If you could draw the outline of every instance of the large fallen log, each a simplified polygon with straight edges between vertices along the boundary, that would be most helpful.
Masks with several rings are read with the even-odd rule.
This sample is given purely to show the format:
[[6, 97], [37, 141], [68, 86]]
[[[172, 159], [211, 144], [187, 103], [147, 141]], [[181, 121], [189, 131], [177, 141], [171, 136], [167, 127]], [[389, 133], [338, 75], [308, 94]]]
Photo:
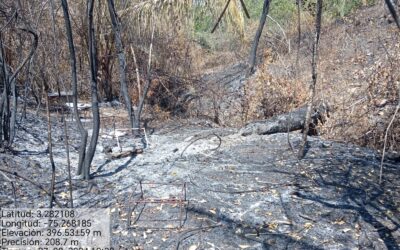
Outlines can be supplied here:
[[108, 159], [117, 159], [126, 157], [143, 153], [143, 149], [141, 148], [128, 147], [124, 148], [121, 148], [119, 151], [118, 148], [109, 149], [105, 152]]
[[[267, 134], [282, 133], [290, 131], [302, 130], [304, 127], [304, 123], [307, 107], [303, 106], [291, 112], [275, 116], [269, 119], [250, 123], [240, 130], [240, 135], [247, 136], [253, 134], [263, 135]], [[313, 109], [309, 135], [318, 135], [317, 126], [319, 123], [323, 124], [329, 116], [329, 106], [325, 103], [321, 103]]]

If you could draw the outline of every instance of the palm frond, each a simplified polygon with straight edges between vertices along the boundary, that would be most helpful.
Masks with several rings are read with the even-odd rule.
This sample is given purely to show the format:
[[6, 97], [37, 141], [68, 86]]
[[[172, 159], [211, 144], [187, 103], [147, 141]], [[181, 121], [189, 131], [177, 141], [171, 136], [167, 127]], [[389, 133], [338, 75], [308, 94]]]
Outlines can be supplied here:
[[[136, 24], [141, 26], [144, 28], [148, 28], [152, 25], [149, 17], [154, 17], [154, 20], [159, 20], [158, 22], [164, 26], [175, 25], [179, 23], [187, 27], [192, 24], [193, 11], [196, 6], [208, 6], [208, 9], [213, 10], [216, 17], [222, 9], [227, 0], [143, 0], [141, 1], [131, 1], [127, 7], [118, 11], [119, 18], [127, 18], [131, 20], [135, 20]], [[244, 18], [242, 6], [239, 0], [232, 0], [226, 14], [224, 17], [224, 23], [229, 30], [242, 34], [244, 33]]]

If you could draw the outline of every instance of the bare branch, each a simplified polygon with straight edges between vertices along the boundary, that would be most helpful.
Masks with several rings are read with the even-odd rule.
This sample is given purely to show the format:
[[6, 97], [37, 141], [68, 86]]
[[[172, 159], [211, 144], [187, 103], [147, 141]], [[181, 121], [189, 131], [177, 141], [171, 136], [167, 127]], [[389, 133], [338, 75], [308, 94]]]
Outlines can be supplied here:
[[304, 158], [307, 141], [307, 137], [309, 132], [311, 117], [311, 113], [313, 105], [315, 95], [315, 91], [317, 80], [317, 74], [318, 52], [318, 48], [320, 37], [321, 28], [322, 12], [322, 8], [323, 0], [317, 0], [317, 13], [315, 25], [315, 36], [313, 45], [312, 58], [312, 81], [309, 88], [309, 97], [306, 115], [304, 125], [303, 135], [301, 148], [298, 153], [298, 159]]
[[[26, 181], [30, 183], [45, 193], [49, 196], [51, 196], [51, 193], [50, 193], [44, 188], [39, 184], [26, 177], [20, 175], [16, 172], [14, 172], [4, 169], [0, 168], [0, 172], [1, 171], [8, 174], [12, 175], [18, 178]], [[61, 208], [64, 206], [60, 203], [55, 199], [54, 198], [54, 202]]]
[[216, 29], [221, 20], [225, 13], [228, 7], [231, 0], [227, 0], [226, 4], [218, 19], [211, 32], [211, 33], [215, 33], [214, 32]]
[[33, 56], [37, 48], [38, 44], [38, 36], [34, 30], [30, 28], [26, 27], [22, 27], [24, 28], [18, 28], [21, 30], [29, 33], [33, 36], [33, 40], [31, 50], [27, 57], [26, 57], [20, 65], [14, 72], [12, 76], [10, 77], [9, 81], [10, 83], [13, 82], [18, 74], [25, 65]]
[[398, 28], [400, 29], [400, 23], [398, 15], [394, 6], [393, 5], [392, 1], [390, 0], [385, 0], [385, 2], [389, 10], [389, 11], [394, 19], [395, 22]]

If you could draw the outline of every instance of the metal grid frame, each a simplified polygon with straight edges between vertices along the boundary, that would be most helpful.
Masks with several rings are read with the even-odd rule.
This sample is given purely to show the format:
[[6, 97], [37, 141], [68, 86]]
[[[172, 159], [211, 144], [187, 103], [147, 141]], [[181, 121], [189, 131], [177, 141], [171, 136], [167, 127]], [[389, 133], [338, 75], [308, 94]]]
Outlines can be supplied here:
[[[187, 215], [187, 207], [188, 203], [187, 196], [187, 183], [185, 182], [177, 184], [173, 183], [149, 182], [140, 181], [135, 190], [138, 188], [140, 192], [136, 195], [138, 198], [134, 199], [135, 193], [134, 191], [130, 197], [129, 205], [132, 206], [128, 211], [128, 216], [127, 227], [130, 229], [141, 229], [148, 230], [146, 229], [159, 230], [168, 230], [181, 229], [184, 225]], [[178, 218], [174, 219], [168, 219], [140, 220], [141, 215], [144, 209], [144, 206], [132, 222], [132, 214], [138, 207], [141, 204], [145, 205], [150, 203], [155, 204], [166, 204], [171, 206], [175, 205], [179, 206], [179, 214]], [[153, 197], [145, 197], [143, 185], [149, 185], [149, 188], [147, 189], [155, 189], [155, 187], [151, 187], [150, 185], [156, 185], [158, 187], [162, 186], [169, 187], [181, 187], [180, 193], [175, 197], [166, 199]], [[135, 225], [139, 220], [142, 222], [150, 221], [155, 222], [174, 222], [178, 221], [180, 223], [175, 227], [152, 227]]]

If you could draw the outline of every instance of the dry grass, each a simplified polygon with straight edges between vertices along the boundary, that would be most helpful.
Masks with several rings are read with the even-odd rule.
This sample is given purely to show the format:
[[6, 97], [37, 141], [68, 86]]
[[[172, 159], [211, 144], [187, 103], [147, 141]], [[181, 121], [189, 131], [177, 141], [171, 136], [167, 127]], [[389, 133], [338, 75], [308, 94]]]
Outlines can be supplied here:
[[276, 75], [274, 72], [273, 67], [282, 63], [282, 61], [278, 61], [270, 49], [264, 49], [264, 62], [254, 77], [247, 82], [244, 88], [245, 93], [243, 119], [245, 123], [249, 121], [262, 119], [287, 112], [293, 108], [297, 107], [305, 101], [307, 94], [305, 90], [305, 84], [289, 74]]
[[[328, 139], [353, 143], [382, 150], [386, 129], [393, 115], [399, 99], [400, 77], [400, 47], [399, 32], [393, 24], [389, 24], [385, 16], [384, 9], [380, 4], [371, 8], [366, 8], [356, 12], [355, 16], [335, 21], [330, 24], [325, 23], [321, 39], [317, 99], [328, 101], [333, 108], [333, 112], [328, 120], [321, 129], [321, 135]], [[254, 120], [285, 112], [306, 102], [306, 88], [311, 79], [311, 48], [313, 24], [307, 17], [302, 24], [303, 33], [299, 65], [299, 73], [296, 77], [296, 50], [286, 53], [270, 38], [273, 50], [264, 56], [264, 63], [259, 68], [258, 74], [248, 82], [247, 107], [246, 120]], [[388, 134], [388, 151], [400, 151], [400, 118], [397, 116]], [[288, 37], [295, 41], [295, 30], [287, 30]]]
[[[321, 55], [331, 55], [321, 63], [322, 83], [320, 92], [322, 97], [326, 98], [333, 104], [335, 111], [323, 130], [325, 136], [330, 139], [340, 140], [378, 149], [383, 149], [385, 131], [392, 117], [399, 99], [398, 92], [400, 79], [399, 74], [400, 59], [399, 33], [381, 17], [384, 15], [379, 5], [373, 8], [361, 11], [354, 20], [348, 20], [343, 26], [332, 29], [332, 33], [326, 33], [325, 41], [331, 41], [331, 46], [323, 46]], [[399, 151], [400, 139], [399, 118], [397, 118], [388, 134], [388, 148], [392, 151]], [[371, 19], [366, 20], [367, 16]]]

